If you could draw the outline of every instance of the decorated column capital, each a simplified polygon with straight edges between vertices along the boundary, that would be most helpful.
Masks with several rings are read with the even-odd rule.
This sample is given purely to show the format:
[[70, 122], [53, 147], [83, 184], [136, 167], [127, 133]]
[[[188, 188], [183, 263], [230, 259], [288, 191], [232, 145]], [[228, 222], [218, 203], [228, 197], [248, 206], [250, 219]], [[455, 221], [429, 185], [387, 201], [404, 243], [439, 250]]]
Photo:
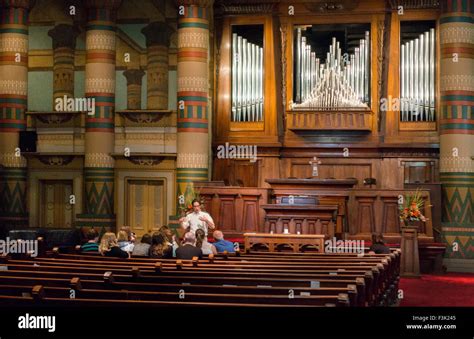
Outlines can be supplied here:
[[144, 70], [138, 69], [128, 69], [123, 72], [123, 74], [127, 80], [127, 85], [141, 85], [142, 83], [142, 79], [145, 74]]
[[75, 26], [67, 24], [60, 24], [55, 26], [55, 27], [48, 31], [48, 35], [52, 38], [53, 44], [53, 49], [61, 48], [64, 47], [72, 49], [75, 49], [76, 43], [76, 39], [79, 34], [79, 29]]
[[173, 31], [169, 25], [165, 22], [152, 22], [145, 27], [140, 31], [144, 34], [146, 38], [146, 46], [148, 47], [156, 45], [168, 47], [170, 42], [170, 37]]

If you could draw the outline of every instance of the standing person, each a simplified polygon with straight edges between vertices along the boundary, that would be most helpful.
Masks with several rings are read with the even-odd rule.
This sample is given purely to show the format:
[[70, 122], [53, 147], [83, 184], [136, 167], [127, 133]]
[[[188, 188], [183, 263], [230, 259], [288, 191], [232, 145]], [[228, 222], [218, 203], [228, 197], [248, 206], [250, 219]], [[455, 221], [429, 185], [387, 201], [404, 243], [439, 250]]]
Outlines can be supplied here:
[[195, 247], [196, 239], [196, 235], [192, 232], [187, 232], [184, 236], [184, 241], [183, 245], [176, 250], [176, 258], [179, 259], [191, 260], [193, 257], [197, 257], [202, 260], [203, 253], [201, 249]]
[[202, 211], [200, 202], [196, 198], [192, 202], [193, 212], [189, 213], [184, 217], [180, 218], [179, 221], [181, 225], [185, 230], [189, 230], [190, 232], [195, 233], [197, 229], [201, 229], [204, 231], [206, 238], [208, 235], [208, 228], [212, 230], [215, 229], [214, 221], [213, 220], [209, 213]]
[[111, 232], [106, 232], [102, 237], [101, 242], [99, 247], [99, 251], [103, 256], [112, 257], [124, 258], [128, 258], [130, 257], [129, 253], [126, 252], [120, 249], [117, 243], [117, 238], [115, 234]]
[[224, 236], [222, 232], [218, 230], [217, 230], [213, 232], [213, 239], [214, 237], [215, 241], [213, 244], [217, 250], [217, 251], [221, 253], [225, 251], [229, 253], [234, 253], [235, 251], [234, 244], [231, 242], [224, 239]]
[[196, 247], [201, 249], [204, 255], [214, 254], [218, 254], [217, 253], [216, 247], [212, 244], [208, 242], [203, 230], [202, 229], [198, 229], [195, 234], [196, 236]]

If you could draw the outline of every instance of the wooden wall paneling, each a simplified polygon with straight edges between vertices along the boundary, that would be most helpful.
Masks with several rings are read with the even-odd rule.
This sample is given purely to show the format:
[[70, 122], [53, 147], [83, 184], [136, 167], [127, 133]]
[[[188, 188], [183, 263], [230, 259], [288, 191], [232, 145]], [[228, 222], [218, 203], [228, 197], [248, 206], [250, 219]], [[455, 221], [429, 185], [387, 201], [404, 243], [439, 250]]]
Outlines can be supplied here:
[[235, 219], [234, 206], [235, 196], [231, 195], [227, 195], [225, 196], [221, 196], [220, 203], [220, 212], [219, 216], [220, 224], [220, 228], [225, 231], [228, 230], [236, 230], [236, 223]]
[[358, 205], [357, 210], [357, 223], [356, 230], [357, 228], [357, 233], [362, 234], [372, 234], [375, 230], [375, 216], [374, 203], [376, 199], [376, 194], [365, 196], [356, 196], [357, 204]]
[[258, 187], [258, 165], [257, 161], [253, 162], [247, 159], [243, 160], [238, 160], [234, 159], [231, 160], [232, 166], [232, 184], [237, 186], [252, 187]]
[[399, 234], [400, 232], [399, 212], [398, 197], [393, 195], [385, 196], [382, 194], [380, 197], [383, 203], [382, 218], [381, 226], [382, 226], [381, 232], [385, 234], [386, 233]]
[[216, 227], [221, 224], [220, 223], [221, 219], [220, 218], [220, 198], [218, 194], [216, 193], [208, 195], [211, 196], [212, 196], [211, 202], [210, 207], [211, 205], [210, 211], [208, 211], [213, 219], [215, 223]]
[[242, 229], [246, 232], [258, 232], [259, 228], [258, 211], [258, 199], [250, 196], [244, 198], [243, 202], [243, 206]]
[[244, 200], [241, 194], [238, 194], [235, 198], [234, 205], [235, 231], [237, 232], [241, 232], [246, 229], [245, 225], [243, 225], [244, 204]]

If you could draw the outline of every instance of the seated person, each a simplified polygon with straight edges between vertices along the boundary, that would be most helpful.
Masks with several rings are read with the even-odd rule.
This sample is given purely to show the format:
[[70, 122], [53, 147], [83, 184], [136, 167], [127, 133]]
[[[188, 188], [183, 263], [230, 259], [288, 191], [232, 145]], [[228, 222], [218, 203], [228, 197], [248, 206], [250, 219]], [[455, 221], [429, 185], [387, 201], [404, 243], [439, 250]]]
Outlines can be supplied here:
[[172, 246], [173, 252], [173, 257], [177, 256], [176, 255], [175, 253], [177, 248], [179, 247], [178, 243], [177, 243], [175, 235], [174, 236], [173, 232], [168, 226], [164, 225], [161, 227], [160, 227], [159, 231], [164, 237], [167, 241], [169, 246]]
[[195, 247], [196, 239], [195, 234], [192, 232], [187, 232], [184, 236], [183, 245], [179, 247], [176, 251], [176, 258], [179, 259], [191, 260], [193, 257], [197, 257], [200, 259], [202, 259], [203, 254], [201, 249]]
[[115, 234], [111, 232], [106, 232], [102, 237], [99, 248], [99, 252], [104, 256], [111, 257], [125, 258], [129, 258], [131, 256], [127, 252], [122, 250], [118, 247], [116, 235]]
[[197, 229], [195, 233], [196, 239], [196, 247], [201, 249], [203, 254], [203, 255], [216, 254], [217, 254], [217, 252], [216, 247], [208, 242], [205, 236], [205, 232], [201, 229]]
[[93, 228], [91, 228], [87, 233], [87, 243], [83, 244], [81, 247], [81, 252], [87, 252], [91, 253], [93, 252], [97, 253], [99, 249], [98, 240], [98, 235], [97, 231]]
[[386, 246], [382, 234], [378, 234], [374, 233], [372, 235], [372, 244], [369, 250], [369, 254], [390, 254], [390, 248]]
[[130, 253], [133, 251], [134, 245], [129, 239], [129, 237], [126, 231], [121, 230], [121, 231], [118, 232], [117, 237], [118, 245], [122, 250]]
[[234, 253], [235, 251], [234, 244], [231, 242], [224, 239], [224, 234], [220, 231], [217, 230], [213, 232], [213, 239], [214, 237], [215, 241], [213, 244], [217, 250], [217, 252], [223, 253], [222, 252], [226, 251], [229, 253]]
[[167, 259], [172, 258], [173, 252], [173, 248], [169, 244], [167, 240], [163, 235], [163, 234], [159, 232], [155, 232], [154, 234], [153, 232], [151, 244], [149, 251], [149, 256], [152, 258], [160, 258]]
[[151, 235], [147, 233], [142, 236], [140, 243], [134, 245], [132, 253], [133, 256], [148, 256], [149, 254], [149, 249], [151, 245]]
[[131, 230], [130, 226], [122, 226], [120, 230], [121, 231], [125, 231], [127, 233], [128, 241], [132, 242], [130, 243], [135, 243], [136, 238], [136, 234], [133, 232]]

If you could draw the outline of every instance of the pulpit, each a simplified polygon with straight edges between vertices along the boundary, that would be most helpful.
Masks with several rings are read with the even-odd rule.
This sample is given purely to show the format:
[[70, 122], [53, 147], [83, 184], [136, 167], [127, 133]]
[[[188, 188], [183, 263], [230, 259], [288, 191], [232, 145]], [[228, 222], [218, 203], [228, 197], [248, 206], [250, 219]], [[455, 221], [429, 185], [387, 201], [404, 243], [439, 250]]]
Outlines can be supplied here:
[[[319, 207], [314, 209], [313, 212], [317, 211], [322, 213], [324, 209], [330, 207], [336, 210], [326, 209], [324, 213], [335, 213], [331, 216], [335, 219], [327, 218], [321, 220], [321, 226], [323, 231], [325, 225], [330, 226], [331, 219], [335, 224], [334, 233], [328, 227], [326, 235], [341, 234], [348, 230], [346, 217], [347, 215], [347, 203], [350, 191], [357, 183], [357, 179], [329, 179], [310, 178], [306, 179], [268, 179], [265, 181], [271, 185], [273, 201], [275, 205], [281, 204], [283, 200], [289, 198], [312, 197], [317, 199]], [[301, 213], [301, 211], [297, 212], [298, 210], [293, 207], [296, 213]], [[272, 211], [279, 210], [276, 206]], [[300, 225], [304, 229], [308, 226]], [[308, 227], [311, 231], [312, 224]]]

